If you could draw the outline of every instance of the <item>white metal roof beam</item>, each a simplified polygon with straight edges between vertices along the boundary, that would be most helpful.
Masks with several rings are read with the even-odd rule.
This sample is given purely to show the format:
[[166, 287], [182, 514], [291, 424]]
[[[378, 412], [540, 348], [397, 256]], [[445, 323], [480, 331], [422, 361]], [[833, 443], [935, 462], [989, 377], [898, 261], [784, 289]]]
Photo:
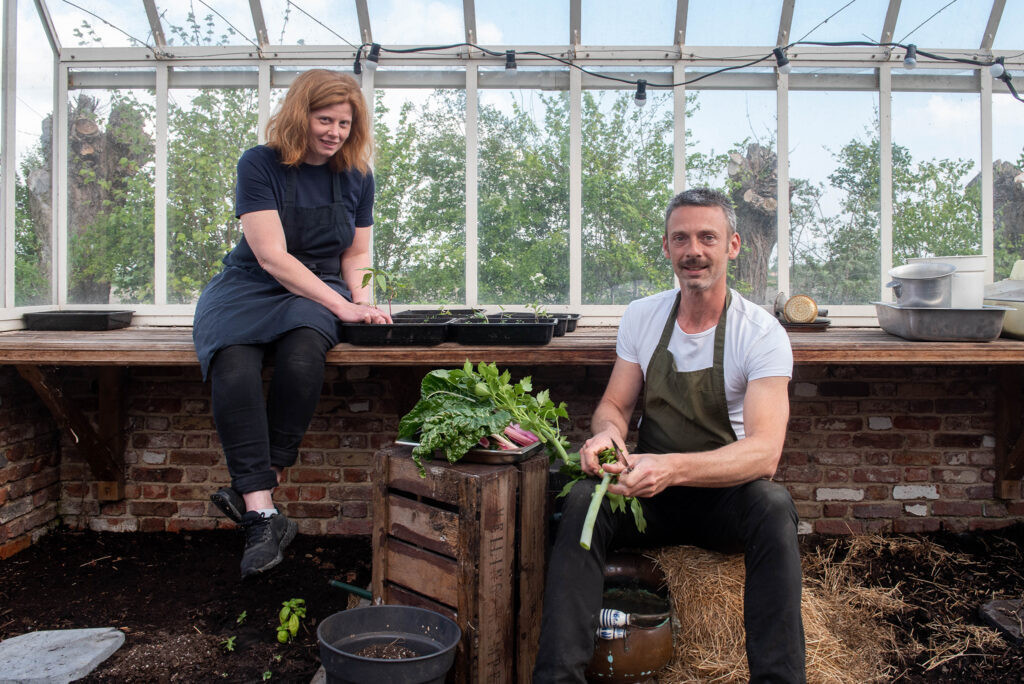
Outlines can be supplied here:
[[358, 19], [360, 29], [361, 39], [364, 44], [369, 44], [373, 42], [370, 22], [367, 4], [367, 0], [355, 0]]
[[269, 45], [269, 37], [261, 4], [261, 0], [249, 0], [249, 3], [258, 44], [261, 49], [266, 49]]
[[675, 44], [681, 46], [686, 44], [686, 28], [688, 12], [688, 0], [677, 0], [675, 28]]
[[154, 44], [161, 48], [166, 46], [166, 41], [164, 33], [162, 29], [162, 24], [154, 0], [143, 0], [143, 2], [153, 38]]
[[582, 0], [569, 0], [570, 4], [570, 25], [569, 46], [578, 46], [581, 41], [581, 19], [582, 13], [581, 8]]
[[55, 56], [60, 54], [60, 41], [48, 9], [43, 0], [35, 0], [35, 4], [42, 23], [52, 50]]
[[795, 0], [784, 0], [781, 10], [779, 30], [776, 45], [781, 46], [788, 45], [790, 38]]
[[901, 0], [891, 0], [888, 6], [880, 40], [881, 43], [888, 43], [893, 41], [893, 37], [901, 3]]
[[994, 38], [997, 32], [1005, 5], [1005, 0], [994, 0], [989, 19], [981, 42], [980, 49], [985, 50], [990, 50], [993, 44]]
[[465, 38], [466, 42], [476, 44], [477, 42], [477, 33], [475, 13], [475, 5], [474, 0], [463, 0], [465, 32]]

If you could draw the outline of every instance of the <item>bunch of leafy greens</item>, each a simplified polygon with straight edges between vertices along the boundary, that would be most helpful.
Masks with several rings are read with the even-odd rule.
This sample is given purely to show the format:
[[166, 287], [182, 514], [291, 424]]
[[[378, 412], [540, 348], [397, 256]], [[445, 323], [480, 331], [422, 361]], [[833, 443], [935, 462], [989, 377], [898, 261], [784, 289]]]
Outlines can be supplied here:
[[512, 385], [509, 371], [500, 372], [495, 364], [480, 363], [476, 368], [467, 360], [461, 369], [440, 369], [429, 372], [422, 381], [420, 401], [399, 423], [399, 438], [408, 439], [418, 436], [419, 444], [413, 448], [413, 459], [420, 468], [421, 477], [425, 475], [421, 459], [431, 459], [435, 450], [442, 450], [449, 462], [456, 462], [483, 437], [500, 432], [512, 422], [535, 434], [547, 447], [552, 457], [568, 458], [564, 447], [569, 443], [559, 433], [558, 418], [569, 418], [564, 402], [556, 406], [551, 400], [547, 389], [532, 395], [531, 377], [526, 377]]
[[[603, 471], [601, 482], [595, 487], [581, 533], [580, 544], [584, 549], [590, 549], [594, 526], [603, 498], [607, 498], [613, 512], [625, 513], [627, 504], [633, 516], [638, 531], [645, 532], [646, 523], [639, 500], [635, 497], [626, 497], [622, 495], [607, 492], [608, 487], [618, 477]], [[582, 470], [580, 463], [580, 453], [574, 452], [564, 462], [561, 468], [561, 473], [572, 478], [561, 490], [559, 497], [566, 496], [576, 483], [588, 477]], [[619, 454], [617, 449], [609, 448], [599, 452], [599, 460], [601, 464], [617, 462]]]

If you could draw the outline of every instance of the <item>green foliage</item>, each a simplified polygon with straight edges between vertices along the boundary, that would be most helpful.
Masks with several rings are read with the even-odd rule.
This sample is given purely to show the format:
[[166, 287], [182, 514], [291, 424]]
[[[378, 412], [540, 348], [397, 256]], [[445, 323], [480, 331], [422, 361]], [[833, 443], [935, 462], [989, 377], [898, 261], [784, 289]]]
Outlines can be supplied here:
[[558, 420], [569, 417], [564, 402], [556, 406], [545, 389], [533, 395], [531, 377], [525, 377], [513, 385], [509, 371], [500, 372], [495, 364], [480, 363], [476, 368], [467, 360], [461, 369], [440, 369], [429, 372], [421, 382], [421, 400], [399, 422], [399, 437], [407, 439], [419, 435], [419, 446], [413, 448], [413, 458], [424, 475], [421, 459], [431, 457], [436, 449], [443, 450], [450, 463], [458, 460], [484, 436], [499, 433], [512, 422], [531, 432], [547, 445], [552, 454], [565, 459], [565, 440], [559, 433]]
[[247, 617], [247, 611], [243, 610], [236, 618], [236, 625], [242, 625], [246, 621]]
[[221, 647], [227, 652], [233, 652], [235, 649], [237, 636], [230, 636], [220, 642]]
[[[640, 502], [636, 497], [626, 497], [622, 495], [607, 492], [608, 486], [616, 482], [618, 477], [603, 471], [600, 483], [595, 487], [581, 533], [580, 544], [584, 549], [590, 549], [594, 525], [603, 499], [607, 499], [613, 513], [625, 513], [627, 506], [632, 514], [637, 530], [642, 533], [646, 531], [646, 522]], [[588, 478], [580, 466], [581, 455], [577, 452], [570, 455], [563, 463], [560, 472], [570, 478], [558, 496], [563, 498], [579, 481]], [[619, 458], [620, 453], [616, 447], [603, 449], [598, 455], [599, 462], [603, 464], [616, 462]]]
[[373, 305], [378, 306], [378, 295], [387, 302], [390, 315], [392, 302], [405, 287], [396, 281], [396, 277], [381, 269], [368, 267], [359, 269], [366, 272], [361, 280], [361, 287], [365, 288], [369, 286]]
[[279, 624], [277, 628], [277, 640], [281, 643], [287, 643], [296, 636], [301, 625], [301, 621], [306, 615], [305, 600], [298, 598], [292, 598], [282, 603], [282, 607], [279, 613]]

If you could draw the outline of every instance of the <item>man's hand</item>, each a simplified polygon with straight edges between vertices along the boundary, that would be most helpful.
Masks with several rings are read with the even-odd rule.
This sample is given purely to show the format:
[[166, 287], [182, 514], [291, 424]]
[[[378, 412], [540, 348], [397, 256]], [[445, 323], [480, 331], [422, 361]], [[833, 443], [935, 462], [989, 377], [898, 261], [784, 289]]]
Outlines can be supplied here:
[[605, 471], [617, 476], [617, 482], [609, 486], [608, 493], [645, 498], [654, 496], [674, 484], [675, 471], [669, 454], [634, 454], [629, 457], [628, 463], [621, 461], [603, 466]]
[[619, 431], [613, 428], [609, 428], [596, 434], [586, 441], [580, 449], [581, 465], [583, 472], [589, 475], [600, 477], [603, 472], [599, 460], [599, 454], [606, 449], [613, 448], [618, 450], [621, 459], [628, 459], [628, 451]]

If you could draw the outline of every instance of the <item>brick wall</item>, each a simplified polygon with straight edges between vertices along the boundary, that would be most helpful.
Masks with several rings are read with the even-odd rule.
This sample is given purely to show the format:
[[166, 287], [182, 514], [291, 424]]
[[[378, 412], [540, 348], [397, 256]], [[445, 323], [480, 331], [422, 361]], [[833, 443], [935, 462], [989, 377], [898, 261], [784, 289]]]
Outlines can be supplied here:
[[47, 409], [12, 367], [0, 366], [0, 559], [4, 559], [26, 547], [56, 524], [59, 492], [59, 449], [57, 429]]
[[982, 366], [798, 366], [791, 388], [791, 414], [784, 457], [777, 479], [786, 484], [797, 503], [802, 531], [838, 534], [889, 531], [908, 533], [940, 530], [963, 531], [1006, 526], [1024, 518], [1024, 502], [993, 499], [996, 386], [999, 369]]
[[[1024, 502], [993, 499], [995, 379], [1000, 370], [977, 366], [801, 366], [791, 385], [792, 411], [784, 456], [777, 478], [791, 490], [801, 516], [801, 531], [837, 534], [885, 531], [967, 530], [1003, 526], [1024, 519]], [[197, 368], [137, 368], [127, 371], [126, 499], [115, 503], [98, 503], [95, 483], [68, 436], [57, 436], [53, 420], [12, 368], [0, 369], [0, 412], [9, 417], [0, 432], [0, 541], [44, 529], [58, 513], [67, 526], [119, 531], [173, 531], [231, 526], [209, 502], [208, 495], [230, 480], [210, 414], [209, 385], [202, 382]], [[426, 367], [399, 368], [329, 367], [320, 402], [295, 467], [289, 470], [274, 499], [306, 534], [366, 534], [370, 532], [371, 464], [374, 451], [394, 438], [399, 418], [414, 404]], [[609, 367], [511, 368], [515, 377], [532, 372], [535, 388], [548, 387], [555, 401], [566, 401], [573, 420], [566, 432], [577, 443], [588, 435], [589, 416], [608, 381]], [[87, 411], [96, 411], [96, 370], [85, 367], [57, 369], [62, 386]], [[33, 504], [18, 503], [29, 495]]]

